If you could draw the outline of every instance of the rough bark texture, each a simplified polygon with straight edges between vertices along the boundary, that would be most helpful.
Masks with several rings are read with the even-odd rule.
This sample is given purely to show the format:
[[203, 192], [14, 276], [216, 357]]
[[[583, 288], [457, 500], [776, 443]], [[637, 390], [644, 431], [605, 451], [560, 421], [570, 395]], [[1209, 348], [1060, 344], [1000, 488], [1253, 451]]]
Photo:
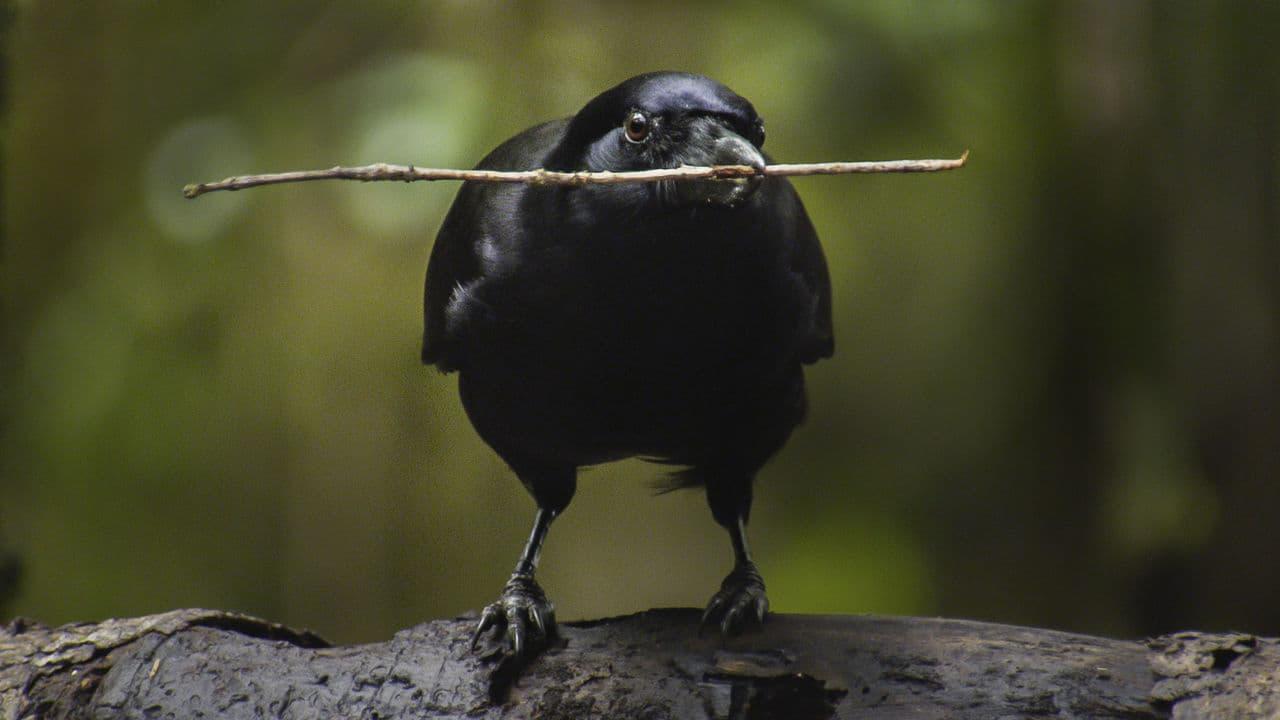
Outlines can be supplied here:
[[1275, 640], [1240, 634], [1182, 633], [1139, 643], [969, 621], [859, 616], [772, 616], [765, 629], [731, 641], [696, 632], [698, 613], [692, 610], [657, 610], [626, 617], [562, 625], [560, 643], [532, 663], [500, 706], [488, 701], [488, 669], [467, 651], [473, 619], [436, 620], [402, 632], [386, 643], [330, 648], [319, 637], [240, 615], [204, 610], [183, 610], [161, 615], [50, 628], [19, 620], [0, 630], [0, 718], [576, 718], [786, 718], [793, 720], [836, 718], [1256, 718], [1280, 716], [1280, 651]]

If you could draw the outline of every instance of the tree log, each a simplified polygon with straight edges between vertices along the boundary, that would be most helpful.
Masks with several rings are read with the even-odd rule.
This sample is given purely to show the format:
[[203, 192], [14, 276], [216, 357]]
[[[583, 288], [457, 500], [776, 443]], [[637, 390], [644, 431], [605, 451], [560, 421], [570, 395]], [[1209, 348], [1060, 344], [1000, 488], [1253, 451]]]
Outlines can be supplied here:
[[722, 718], [803, 720], [833, 718], [913, 719], [1116, 718], [1280, 718], [1280, 651], [1275, 640], [1243, 634], [1182, 633], [1136, 642], [961, 620], [892, 617], [772, 615], [763, 629], [732, 640], [697, 631], [698, 612], [677, 608], [595, 621], [561, 624], [559, 641], [530, 664], [501, 702], [490, 701], [489, 666], [468, 652], [473, 619], [438, 620], [403, 631], [385, 643], [331, 648], [317, 635], [218, 610], [181, 610], [159, 615], [51, 628], [18, 619], [0, 630], [0, 718], [521, 718]]

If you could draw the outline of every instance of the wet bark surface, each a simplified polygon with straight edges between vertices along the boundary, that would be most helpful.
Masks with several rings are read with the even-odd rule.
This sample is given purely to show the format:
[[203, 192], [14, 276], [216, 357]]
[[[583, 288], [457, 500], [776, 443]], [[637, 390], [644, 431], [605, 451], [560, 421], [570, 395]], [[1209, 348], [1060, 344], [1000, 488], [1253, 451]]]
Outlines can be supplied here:
[[0, 718], [595, 718], [785, 718], [797, 720], [837, 718], [1254, 718], [1280, 715], [1280, 651], [1275, 640], [1240, 634], [1183, 633], [1137, 642], [962, 620], [860, 616], [773, 615], [763, 630], [730, 640], [697, 631], [698, 612], [678, 608], [561, 626], [559, 641], [530, 664], [498, 703], [491, 699], [489, 666], [468, 652], [473, 618], [432, 621], [401, 632], [387, 642], [333, 648], [315, 635], [239, 615], [201, 609], [51, 628], [18, 620], [0, 630]]

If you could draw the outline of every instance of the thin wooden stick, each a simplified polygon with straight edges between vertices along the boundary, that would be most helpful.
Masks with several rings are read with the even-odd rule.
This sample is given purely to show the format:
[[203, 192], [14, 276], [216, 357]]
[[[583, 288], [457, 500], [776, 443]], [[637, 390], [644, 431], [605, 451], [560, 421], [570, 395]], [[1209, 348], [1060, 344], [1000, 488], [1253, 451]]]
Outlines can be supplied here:
[[542, 169], [519, 171], [438, 169], [380, 163], [362, 166], [229, 177], [221, 181], [186, 185], [182, 192], [188, 200], [213, 191], [232, 191], [265, 185], [334, 179], [369, 181], [401, 181], [405, 182], [450, 180], [476, 182], [498, 182], [577, 186], [592, 184], [611, 184], [683, 180], [728, 179], [755, 176], [796, 176], [865, 173], [898, 173], [935, 172], [959, 168], [967, 164], [967, 149], [959, 158], [857, 162], [834, 162], [769, 165], [759, 169], [744, 165], [710, 166], [683, 166], [678, 168], [625, 172], [559, 172]]

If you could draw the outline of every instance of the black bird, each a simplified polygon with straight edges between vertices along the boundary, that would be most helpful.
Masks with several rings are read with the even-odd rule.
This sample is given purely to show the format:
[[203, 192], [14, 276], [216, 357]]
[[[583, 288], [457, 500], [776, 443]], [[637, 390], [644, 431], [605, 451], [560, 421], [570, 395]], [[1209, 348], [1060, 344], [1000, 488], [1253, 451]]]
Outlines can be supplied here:
[[[802, 367], [833, 353], [830, 280], [819, 240], [796, 191], [785, 178], [760, 178], [568, 187], [465, 183], [436, 237], [426, 277], [423, 362], [459, 374], [460, 398], [478, 434], [510, 465], [539, 507], [530, 539], [499, 599], [484, 609], [475, 638], [494, 632], [500, 650], [515, 658], [534, 653], [555, 631], [554, 608], [533, 577], [549, 525], [572, 501], [579, 467], [636, 456], [678, 466], [665, 487], [704, 487], [713, 517], [730, 532], [736, 564], [706, 608], [704, 620], [729, 633], [764, 619], [768, 606], [763, 580], [751, 558], [745, 535], [755, 473], [778, 451], [807, 412]], [[657, 72], [633, 77], [590, 101], [572, 118], [550, 121], [522, 132], [492, 151], [477, 167], [498, 170], [620, 171], [725, 164], [764, 166], [764, 128], [751, 103], [710, 78], [685, 73]]]

